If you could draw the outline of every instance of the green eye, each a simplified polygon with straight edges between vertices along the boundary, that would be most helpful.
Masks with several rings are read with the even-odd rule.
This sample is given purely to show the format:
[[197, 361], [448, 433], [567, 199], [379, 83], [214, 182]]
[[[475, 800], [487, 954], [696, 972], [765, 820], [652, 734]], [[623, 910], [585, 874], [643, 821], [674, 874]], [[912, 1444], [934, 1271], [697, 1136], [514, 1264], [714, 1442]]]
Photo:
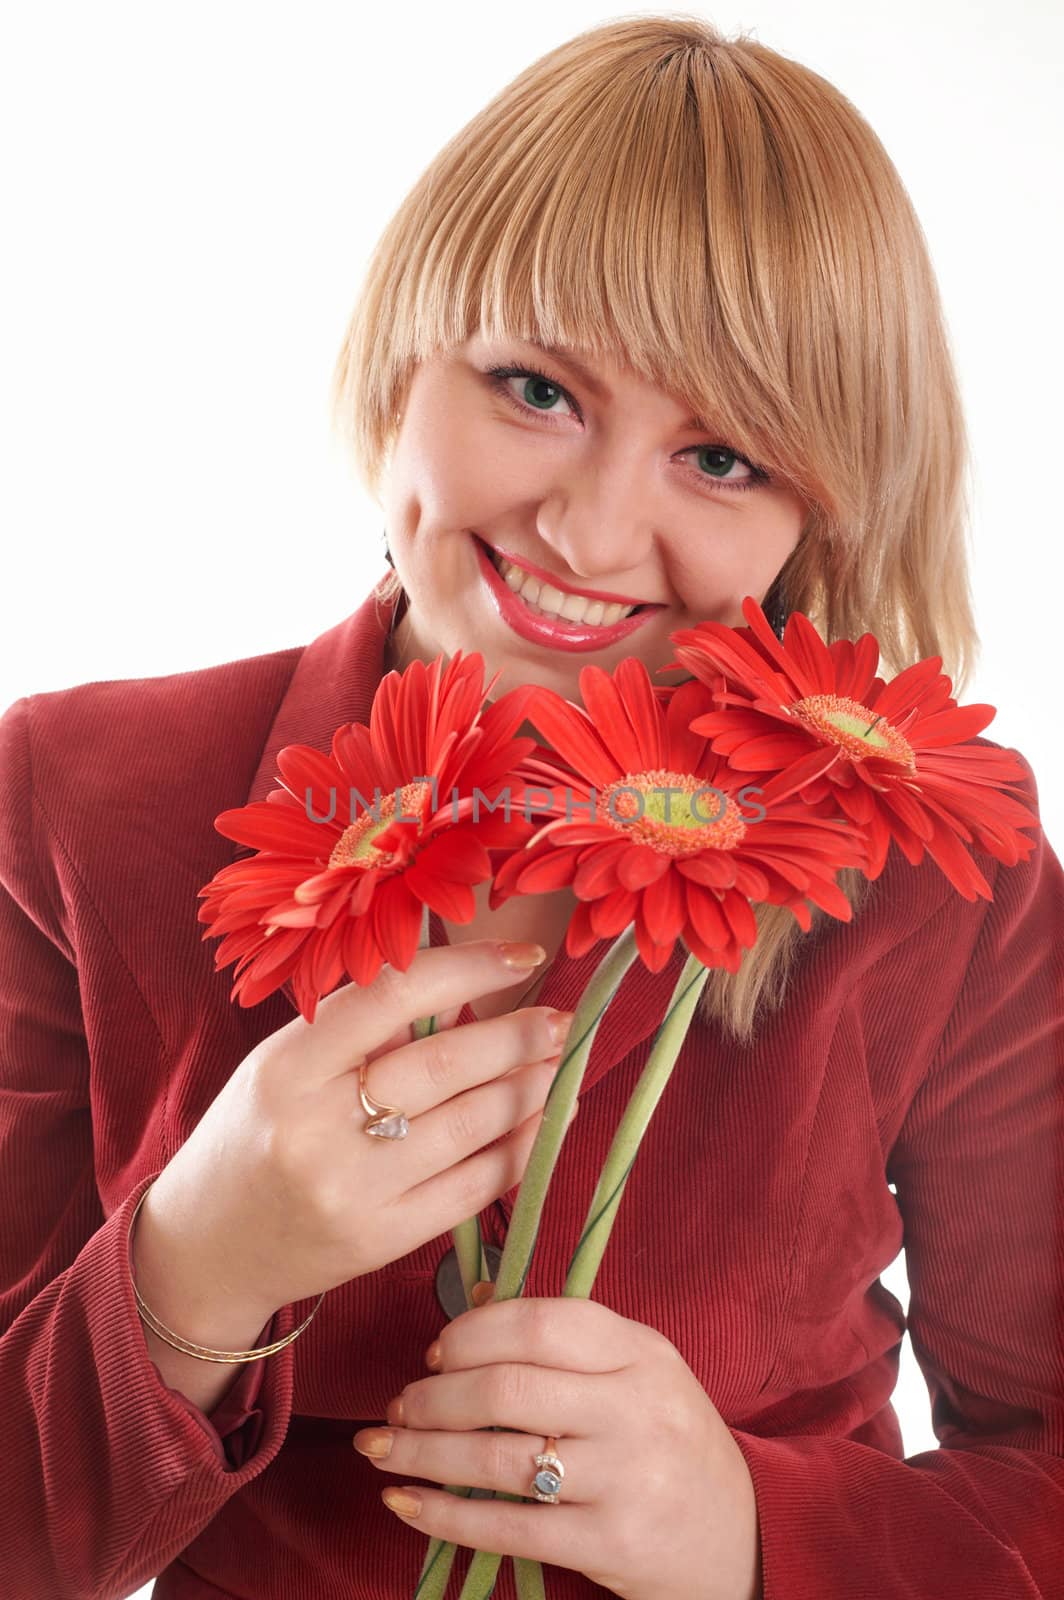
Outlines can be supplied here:
[[[723, 472], [726, 473], [729, 467], [729, 463], [745, 460], [735, 452], [723, 447], [697, 446], [695, 449], [700, 456], [707, 457], [725, 457]], [[711, 475], [716, 475], [715, 469], [711, 469]]]
[[[557, 414], [553, 409], [553, 401], [559, 396], [572, 406], [575, 414], [580, 417], [579, 407], [562, 384], [538, 370], [514, 365], [490, 367], [486, 373], [496, 391], [519, 413], [531, 412], [552, 419]], [[715, 493], [717, 487], [736, 492], [756, 488], [770, 481], [769, 475], [737, 452], [717, 444], [701, 444], [687, 448], [681, 455], [697, 454], [701, 458], [724, 458], [723, 470], [719, 461], [706, 472], [699, 467], [691, 470], [700, 486], [712, 485]], [[748, 469], [748, 477], [732, 480], [724, 476], [737, 461]], [[509, 386], [510, 380], [518, 377], [525, 378], [524, 397], [519, 399]], [[545, 399], [533, 392], [544, 387], [555, 392], [552, 398]]]
[[[529, 379], [525, 386], [525, 394], [522, 398], [538, 408], [540, 401], [540, 397], [529, 396], [529, 391], [537, 386], [545, 386], [549, 388], [554, 389], [559, 393], [558, 386], [552, 384], [547, 380], [533, 377]], [[543, 402], [545, 406], [548, 402]]]
[[[531, 409], [547, 411], [554, 401], [544, 401], [541, 395], [537, 396], [530, 391], [544, 387], [555, 391], [555, 397], [562, 396], [568, 398], [563, 387], [543, 374], [526, 369], [515, 367], [497, 367], [490, 370], [488, 375], [494, 379], [496, 388], [508, 399], [519, 406], [524, 403]], [[508, 386], [509, 379], [523, 376], [526, 380], [522, 399], [518, 401], [512, 390]]]

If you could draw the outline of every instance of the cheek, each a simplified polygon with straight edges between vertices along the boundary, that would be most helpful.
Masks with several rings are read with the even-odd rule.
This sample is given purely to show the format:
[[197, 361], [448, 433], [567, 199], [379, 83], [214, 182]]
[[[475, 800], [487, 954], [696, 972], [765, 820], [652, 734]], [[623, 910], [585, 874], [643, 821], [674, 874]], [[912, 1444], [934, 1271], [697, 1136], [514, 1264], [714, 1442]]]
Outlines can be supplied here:
[[[717, 513], [696, 538], [688, 538], [673, 550], [673, 578], [687, 608], [717, 617], [732, 626], [746, 626], [740, 607], [743, 595], [750, 594], [759, 599], [766, 593], [800, 539], [802, 523], [799, 509], [769, 501], [764, 505]], [[721, 606], [734, 611], [734, 615], [722, 615]]]
[[689, 538], [673, 563], [672, 580], [686, 611], [728, 622], [723, 612], [734, 605], [737, 613], [740, 596], [757, 582], [759, 572], [765, 564], [764, 552], [752, 554], [747, 541], [738, 536], [740, 530], [714, 528], [697, 538]]
[[505, 494], [506, 475], [498, 468], [485, 441], [478, 437], [475, 427], [464, 431], [456, 426], [413, 429], [397, 453], [392, 470], [389, 500], [395, 514], [407, 528], [427, 535], [437, 530], [447, 532], [488, 527], [513, 500]]

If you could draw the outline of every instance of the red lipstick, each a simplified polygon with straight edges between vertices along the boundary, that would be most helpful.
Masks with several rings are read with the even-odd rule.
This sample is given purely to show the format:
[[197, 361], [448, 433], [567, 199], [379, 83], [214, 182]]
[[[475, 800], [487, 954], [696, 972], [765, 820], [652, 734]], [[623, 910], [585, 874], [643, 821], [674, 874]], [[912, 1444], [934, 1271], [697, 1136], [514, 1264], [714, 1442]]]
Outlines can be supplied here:
[[[610, 626], [598, 626], [584, 622], [574, 623], [533, 611], [506, 583], [494, 565], [483, 542], [473, 534], [479, 566], [493, 604], [502, 620], [524, 640], [557, 649], [584, 652], [604, 649], [633, 633], [663, 606], [652, 605]], [[566, 592], [579, 593], [570, 589], [549, 574], [543, 573], [543, 580]], [[610, 603], [637, 603], [618, 596], [610, 598]], [[537, 570], [522, 561], [517, 565], [527, 565], [527, 570], [538, 576]]]

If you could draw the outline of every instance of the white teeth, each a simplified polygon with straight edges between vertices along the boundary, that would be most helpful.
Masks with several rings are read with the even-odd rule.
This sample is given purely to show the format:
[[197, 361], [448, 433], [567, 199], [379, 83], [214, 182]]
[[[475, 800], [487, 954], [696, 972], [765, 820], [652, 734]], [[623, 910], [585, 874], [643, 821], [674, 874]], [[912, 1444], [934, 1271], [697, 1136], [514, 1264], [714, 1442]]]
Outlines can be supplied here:
[[606, 603], [564, 593], [554, 586], [539, 580], [505, 558], [492, 553], [491, 558], [506, 583], [531, 609], [574, 623], [585, 623], [598, 626], [608, 627], [634, 612], [637, 607], [614, 603]]

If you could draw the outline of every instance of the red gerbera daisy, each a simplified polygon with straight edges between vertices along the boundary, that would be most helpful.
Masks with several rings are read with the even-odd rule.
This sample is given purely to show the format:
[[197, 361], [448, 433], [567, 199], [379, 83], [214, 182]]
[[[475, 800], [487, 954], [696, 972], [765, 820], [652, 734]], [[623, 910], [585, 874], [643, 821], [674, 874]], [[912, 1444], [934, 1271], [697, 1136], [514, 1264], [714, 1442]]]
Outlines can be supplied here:
[[[523, 762], [520, 770], [530, 786], [542, 782], [554, 790], [553, 810], [565, 814], [541, 826], [523, 850], [514, 852], [497, 871], [488, 901], [492, 909], [514, 893], [541, 893], [570, 884], [580, 902], [565, 936], [568, 953], [577, 958], [599, 939], [616, 935], [634, 921], [637, 948], [646, 966], [657, 973], [668, 963], [677, 937], [707, 966], [723, 966], [733, 973], [758, 933], [750, 899], [787, 905], [805, 930], [812, 924], [806, 898], [843, 921], [851, 919], [851, 905], [834, 880], [838, 867], [863, 864], [866, 849], [859, 833], [844, 822], [816, 816], [799, 802], [762, 806], [761, 797], [745, 797], [727, 766], [689, 726], [693, 717], [713, 703], [703, 685], [693, 681], [661, 693], [637, 657], [621, 661], [612, 677], [595, 665], [582, 669], [579, 683], [586, 710], [541, 687], [527, 713], [549, 744], [573, 769], [568, 773], [542, 759]], [[762, 820], [742, 814], [740, 803], [766, 811]]]
[[[510, 737], [523, 720], [530, 690], [518, 688], [482, 709], [500, 674], [483, 688], [483, 657], [458, 651], [445, 668], [440, 656], [427, 668], [420, 660], [383, 678], [373, 701], [369, 727], [354, 722], [336, 729], [329, 756], [309, 746], [290, 744], [276, 756], [282, 783], [264, 801], [223, 812], [214, 821], [218, 832], [260, 852], [221, 869], [203, 890], [198, 919], [209, 924], [202, 938], [227, 935], [215, 954], [216, 969], [238, 957], [232, 998], [250, 1007], [290, 978], [296, 1002], [307, 1022], [313, 1022], [318, 997], [331, 991], [346, 970], [360, 986], [372, 982], [385, 961], [406, 971], [418, 947], [425, 905], [458, 923], [471, 921], [476, 906], [471, 886], [492, 876], [490, 851], [520, 847], [537, 826], [512, 806], [522, 807], [524, 789], [512, 772], [536, 741]], [[491, 809], [504, 792], [509, 801], [498, 812]]]
[[714, 691], [717, 709], [699, 716], [692, 726], [748, 780], [771, 770], [778, 774], [764, 787], [762, 801], [786, 798], [800, 790], [803, 801], [817, 808], [825, 799], [867, 833], [871, 857], [865, 875], [874, 881], [882, 871], [892, 836], [911, 865], [921, 864], [925, 850], [965, 899], [992, 898], [990, 886], [960, 841], [977, 846], [1009, 866], [1029, 856], [1035, 842], [1015, 830], [1038, 822], [1038, 816], [1001, 789], [1021, 790], [1023, 770], [1012, 751], [961, 743], [980, 733], [997, 714], [991, 705], [958, 706], [938, 655], [904, 669], [888, 684], [874, 674], [881, 652], [872, 633], [826, 645], [804, 613], [790, 614], [781, 644], [757, 602], [747, 595], [742, 608], [750, 628], [731, 628], [713, 621], [671, 634], [679, 662]]

